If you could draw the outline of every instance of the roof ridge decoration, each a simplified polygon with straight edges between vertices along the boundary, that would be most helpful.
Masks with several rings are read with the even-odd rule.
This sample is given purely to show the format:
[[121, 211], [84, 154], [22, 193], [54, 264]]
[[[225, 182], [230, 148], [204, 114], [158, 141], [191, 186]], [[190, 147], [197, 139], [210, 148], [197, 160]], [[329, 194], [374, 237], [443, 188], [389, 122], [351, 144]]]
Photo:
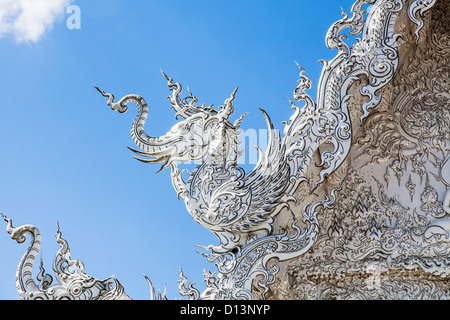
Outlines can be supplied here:
[[[379, 175], [371, 177], [372, 185], [366, 187], [354, 168], [347, 166], [354, 148], [368, 132], [368, 125], [373, 124], [375, 111], [382, 105], [384, 89], [390, 85], [399, 69], [399, 47], [406, 35], [397, 33], [398, 18], [406, 11], [410, 20], [416, 25], [414, 45], [419, 46], [419, 35], [424, 26], [424, 14], [434, 6], [437, 1], [376, 0], [358, 1], [352, 7], [350, 16], [342, 11], [343, 18], [332, 25], [327, 32], [325, 42], [329, 49], [337, 49], [337, 55], [330, 61], [323, 61], [323, 69], [318, 85], [317, 98], [313, 99], [307, 92], [311, 85], [311, 81], [300, 66], [299, 83], [293, 92], [293, 100], [288, 98], [294, 113], [284, 125], [283, 137], [274, 127], [267, 112], [261, 109], [269, 131], [269, 142], [266, 151], [259, 150], [259, 161], [249, 173], [238, 166], [240, 125], [245, 115], [231, 122], [237, 87], [219, 108], [195, 105], [198, 101], [188, 88], [188, 95], [182, 99], [182, 86], [162, 72], [172, 93], [168, 98], [180, 121], [161, 137], [151, 137], [143, 130], [149, 111], [146, 101], [140, 95], [128, 94], [115, 103], [115, 96], [94, 86], [106, 98], [111, 109], [122, 113], [127, 111], [127, 103], [134, 102], [139, 111], [131, 130], [131, 137], [139, 149], [131, 149], [138, 160], [152, 164], [162, 164], [161, 169], [170, 168], [173, 186], [179, 198], [184, 200], [187, 210], [194, 220], [217, 236], [220, 245], [204, 247], [207, 252], [201, 254], [217, 266], [217, 272], [204, 271], [207, 288], [203, 293], [190, 284], [180, 268], [179, 294], [190, 299], [257, 299], [292, 298], [292, 294], [281, 294], [283, 286], [277, 276], [280, 270], [301, 282], [303, 290], [311, 284], [315, 291], [307, 297], [331, 298], [330, 289], [322, 289], [304, 274], [299, 275], [302, 268], [334, 277], [341, 266], [339, 260], [332, 260], [327, 266], [338, 265], [333, 271], [323, 264], [320, 272], [301, 259], [314, 248], [347, 231], [342, 224], [345, 219], [337, 208], [351, 207], [352, 214], [361, 217], [371, 210], [371, 217], [363, 221], [368, 224], [363, 233], [369, 239], [359, 254], [349, 259], [345, 272], [352, 272], [358, 263], [366, 266], [365, 275], [368, 271], [366, 258], [381, 257], [393, 265], [405, 267], [404, 263], [383, 246], [372, 249], [370, 239], [376, 239], [388, 226], [377, 216], [375, 208], [384, 213], [391, 212], [399, 221], [409, 221], [408, 208], [400, 204], [395, 196], [390, 197], [388, 180], [380, 181]], [[449, 186], [444, 177], [449, 161], [449, 128], [441, 130], [440, 154], [434, 163], [436, 181]], [[448, 205], [450, 194], [442, 201], [432, 200], [433, 207], [424, 205], [424, 210], [441, 222]], [[42, 279], [40, 286], [21, 290], [21, 298], [44, 297], [48, 286]], [[415, 219], [425, 224], [420, 230], [414, 226], [412, 234], [422, 243], [430, 222], [414, 210]], [[200, 162], [186, 179], [178, 164], [191, 161]], [[346, 207], [341, 204], [351, 183], [358, 195]], [[406, 186], [412, 201], [416, 196], [416, 185], [410, 176]], [[119, 296], [112, 288], [107, 295], [97, 294], [89, 297], [129, 298], [122, 292]], [[351, 36], [359, 36], [351, 48], [344, 40], [347, 29]], [[419, 256], [408, 261], [407, 269], [424, 263]], [[398, 158], [387, 167], [385, 177], [396, 169]], [[165, 294], [157, 297], [149, 279], [145, 277], [150, 287], [151, 298], [165, 298]], [[333, 251], [349, 239], [333, 240]], [[428, 196], [433, 197], [437, 191], [429, 184]], [[362, 98], [355, 108], [354, 97], [357, 93]], [[416, 154], [418, 141], [411, 150], [411, 157]], [[8, 220], [8, 232], [17, 233]], [[65, 278], [58, 276], [58, 281], [65, 287]], [[70, 256], [66, 260], [69, 266], [74, 264]], [[336, 214], [327, 221], [328, 212]], [[296, 284], [290, 283], [286, 287], [294, 288]], [[34, 227], [22, 229], [37, 231]], [[410, 127], [416, 124], [409, 120]]]

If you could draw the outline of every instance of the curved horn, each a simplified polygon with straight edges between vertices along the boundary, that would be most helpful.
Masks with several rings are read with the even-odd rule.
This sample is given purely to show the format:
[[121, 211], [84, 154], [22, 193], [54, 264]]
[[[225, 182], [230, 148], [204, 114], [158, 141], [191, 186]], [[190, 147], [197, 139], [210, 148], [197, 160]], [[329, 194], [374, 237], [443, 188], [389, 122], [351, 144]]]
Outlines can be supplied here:
[[41, 240], [41, 235], [38, 229], [32, 225], [24, 225], [17, 227], [13, 227], [12, 220], [8, 218], [2, 213], [3, 218], [7, 223], [7, 231], [11, 236], [11, 238], [19, 243], [23, 243], [26, 239], [25, 235], [30, 235], [31, 239], [31, 244], [22, 258], [16, 272], [16, 283], [18, 292], [21, 297], [25, 297], [31, 294], [40, 292], [38, 286], [33, 280], [32, 273], [33, 265], [37, 254], [40, 248]]
[[241, 123], [243, 119], [249, 112], [248, 112], [244, 114], [234, 122], [233, 127], [238, 128], [239, 128]]
[[[180, 116], [185, 119], [197, 113], [201, 112], [210, 115], [218, 114], [216, 110], [212, 109], [212, 104], [209, 108], [204, 105], [201, 107], [195, 105], [196, 102], [198, 102], [197, 98], [193, 95], [189, 89], [188, 90], [189, 96], [183, 99], [179, 98], [182, 91], [182, 87], [180, 83], [174, 82], [172, 78], [168, 77], [161, 69], [162, 74], [168, 82], [168, 86], [172, 92], [172, 96], [167, 97], [170, 101], [172, 105], [171, 108], [176, 111], [176, 119]], [[188, 103], [187, 101], [188, 99], [192, 100]]]
[[230, 97], [225, 102], [224, 106], [220, 106], [219, 109], [221, 109], [218, 115], [218, 117], [222, 118], [224, 120], [228, 120], [230, 116], [234, 111], [234, 107], [232, 103], [234, 101], [236, 93], [238, 89], [238, 87], [236, 87], [234, 91], [232, 93]]

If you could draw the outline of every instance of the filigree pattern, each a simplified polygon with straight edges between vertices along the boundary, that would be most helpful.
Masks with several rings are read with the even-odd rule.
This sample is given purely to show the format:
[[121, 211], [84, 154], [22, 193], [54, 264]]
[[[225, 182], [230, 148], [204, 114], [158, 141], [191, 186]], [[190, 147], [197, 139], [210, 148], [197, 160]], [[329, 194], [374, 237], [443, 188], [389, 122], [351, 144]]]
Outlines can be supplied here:
[[[450, 197], [448, 190], [447, 174], [450, 142], [450, 129], [448, 125], [448, 61], [449, 36], [445, 21], [448, 21], [448, 7], [443, 1], [436, 3], [434, 9], [427, 5], [429, 25], [422, 25], [424, 32], [421, 36], [422, 45], [418, 48], [411, 37], [412, 45], [403, 47], [417, 50], [404, 51], [403, 64], [391, 83], [379, 93], [384, 98], [377, 109], [370, 110], [347, 160], [349, 169], [348, 174], [343, 181], [343, 189], [337, 192], [337, 201], [331, 210], [321, 211], [318, 217], [321, 230], [311, 250], [286, 264], [288, 272], [276, 284], [279, 297], [291, 299], [448, 299], [450, 294], [448, 279], [450, 244], [450, 217], [446, 210]], [[418, 2], [414, 2], [405, 12], [398, 13], [402, 20], [402, 30], [408, 30], [403, 16], [413, 11]], [[364, 49], [370, 46], [357, 42], [358, 46]], [[390, 183], [393, 179], [398, 180], [396, 184]]]
[[[296, 231], [294, 236], [272, 234], [274, 219], [283, 208], [289, 208], [288, 202], [293, 196], [300, 183], [316, 178], [309, 172], [317, 151], [320, 156], [318, 178], [314, 182], [315, 188], [340, 167], [350, 151], [352, 131], [348, 109], [348, 89], [361, 74], [369, 78], [369, 83], [361, 85], [360, 92], [369, 99], [362, 105], [363, 114], [361, 122], [366, 118], [370, 110], [379, 105], [382, 97], [375, 92], [390, 82], [398, 64], [396, 40], [398, 36], [392, 30], [398, 12], [404, 5], [399, 1], [387, 1], [374, 4], [368, 17], [369, 23], [365, 22], [363, 6], [374, 1], [357, 1], [352, 9], [353, 16], [349, 18], [346, 14], [330, 28], [326, 38], [327, 47], [339, 49], [336, 58], [325, 64], [319, 87], [317, 103], [306, 92], [312, 83], [300, 66], [300, 82], [294, 92], [294, 99], [306, 103], [301, 109], [291, 100], [294, 113], [285, 126], [283, 139], [274, 130], [268, 115], [263, 111], [270, 133], [269, 148], [264, 152], [260, 151], [260, 160], [254, 169], [247, 174], [237, 166], [239, 155], [237, 148], [238, 127], [242, 117], [233, 126], [228, 120], [234, 109], [232, 104], [236, 90], [219, 110], [203, 106], [196, 106], [197, 98], [190, 93], [185, 99], [180, 98], [182, 87], [164, 74], [173, 93], [170, 99], [172, 107], [183, 120], [162, 137], [152, 138], [146, 134], [143, 128], [148, 111], [145, 100], [135, 95], [126, 96], [116, 103], [112, 94], [108, 94], [97, 88], [103, 96], [108, 97], [108, 104], [113, 110], [126, 111], [126, 102], [135, 102], [140, 110], [132, 129], [132, 138], [142, 151], [132, 150], [151, 159], [142, 161], [153, 163], [164, 162], [163, 168], [170, 166], [172, 171], [173, 184], [179, 196], [185, 200], [187, 210], [196, 221], [216, 234], [220, 241], [220, 246], [208, 246], [211, 250], [210, 261], [216, 261], [221, 274], [219, 286], [216, 280], [205, 297], [252, 297], [253, 278], [263, 275], [258, 284], [264, 288], [263, 297], [274, 280], [274, 274], [278, 268], [267, 266], [268, 257], [275, 257], [282, 261], [303, 254], [314, 242], [318, 231], [317, 218], [318, 208], [331, 207], [337, 187], [323, 200], [317, 200], [302, 209], [302, 214], [305, 230], [301, 232], [294, 217], [291, 229]], [[202, 160], [185, 183], [175, 161]], [[361, 33], [361, 37], [352, 50], [342, 39], [342, 30], [351, 28], [350, 33], [356, 35]], [[189, 291], [182, 291], [193, 298], [200, 296]], [[327, 144], [332, 148], [320, 148]]]

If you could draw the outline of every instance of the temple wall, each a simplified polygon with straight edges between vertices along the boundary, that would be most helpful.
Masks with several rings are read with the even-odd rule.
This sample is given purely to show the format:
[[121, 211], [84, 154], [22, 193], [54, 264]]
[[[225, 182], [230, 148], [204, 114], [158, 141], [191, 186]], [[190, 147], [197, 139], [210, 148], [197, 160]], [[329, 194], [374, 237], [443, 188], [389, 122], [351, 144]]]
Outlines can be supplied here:
[[[294, 259], [279, 263], [280, 270], [267, 298], [272, 299], [438, 299], [449, 298], [450, 292], [449, 274], [450, 232], [450, 215], [448, 197], [450, 190], [450, 113], [449, 101], [450, 47], [450, 6], [444, 1], [438, 1], [435, 6], [424, 14], [424, 27], [420, 30], [417, 45], [415, 33], [416, 25], [409, 19], [406, 5], [400, 13], [395, 24], [395, 32], [402, 36], [398, 41], [399, 66], [391, 82], [380, 91], [382, 98], [380, 105], [372, 110], [360, 127], [361, 107], [366, 98], [358, 92], [362, 84], [367, 83], [367, 78], [356, 82], [347, 92], [352, 95], [349, 106], [353, 130], [352, 146], [347, 159], [319, 188], [314, 190], [305, 183], [299, 186], [296, 199], [304, 199], [296, 208], [295, 214], [301, 219], [301, 209], [334, 188], [338, 188], [335, 201], [330, 208], [321, 208], [318, 215], [320, 230], [316, 242], [307, 253]], [[288, 214], [279, 216], [280, 226], [286, 224]]]

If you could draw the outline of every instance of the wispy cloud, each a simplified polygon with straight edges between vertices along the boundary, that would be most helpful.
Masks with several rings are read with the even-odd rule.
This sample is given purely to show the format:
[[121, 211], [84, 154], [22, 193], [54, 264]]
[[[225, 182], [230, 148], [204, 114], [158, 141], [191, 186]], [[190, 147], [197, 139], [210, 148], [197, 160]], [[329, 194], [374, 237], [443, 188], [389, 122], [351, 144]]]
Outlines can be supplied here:
[[64, 17], [66, 9], [73, 0], [0, 0], [0, 37], [10, 34], [19, 42], [37, 42], [47, 31], [51, 29], [55, 22]]

